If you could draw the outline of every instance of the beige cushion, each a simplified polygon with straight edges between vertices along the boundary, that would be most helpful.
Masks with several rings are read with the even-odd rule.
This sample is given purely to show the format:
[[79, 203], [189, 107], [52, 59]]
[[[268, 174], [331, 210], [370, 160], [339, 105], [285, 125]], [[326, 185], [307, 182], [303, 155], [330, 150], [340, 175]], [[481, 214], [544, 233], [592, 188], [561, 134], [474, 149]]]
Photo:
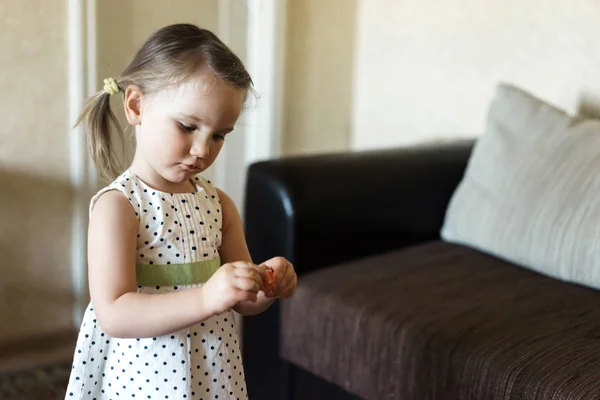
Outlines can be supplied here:
[[553, 277], [600, 289], [600, 120], [576, 118], [513, 86], [503, 84], [498, 87], [488, 115], [486, 132], [477, 142], [463, 180], [455, 192], [448, 209], [442, 232], [443, 239], [449, 242], [466, 245]]

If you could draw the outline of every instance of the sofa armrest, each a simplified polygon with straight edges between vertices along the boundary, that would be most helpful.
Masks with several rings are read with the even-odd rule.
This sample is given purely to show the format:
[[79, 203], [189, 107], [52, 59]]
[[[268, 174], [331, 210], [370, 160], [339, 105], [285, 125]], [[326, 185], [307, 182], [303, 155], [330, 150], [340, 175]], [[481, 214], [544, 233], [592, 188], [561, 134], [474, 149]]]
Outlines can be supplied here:
[[253, 258], [257, 263], [277, 255], [284, 256], [294, 263], [299, 274], [329, 265], [438, 238], [449, 199], [463, 175], [473, 144], [472, 140], [428, 146], [348, 153], [292, 157], [255, 163], [248, 168], [244, 214], [246, 238]]

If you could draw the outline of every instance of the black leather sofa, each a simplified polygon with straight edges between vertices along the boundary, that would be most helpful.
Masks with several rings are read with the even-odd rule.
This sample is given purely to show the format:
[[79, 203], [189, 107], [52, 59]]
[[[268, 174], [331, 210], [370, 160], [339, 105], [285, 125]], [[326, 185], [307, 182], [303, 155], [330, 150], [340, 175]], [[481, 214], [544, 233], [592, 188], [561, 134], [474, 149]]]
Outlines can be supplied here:
[[259, 261], [281, 254], [294, 263], [299, 277], [299, 287], [293, 298], [277, 302], [264, 314], [244, 318], [242, 346], [249, 398], [260, 400], [455, 399], [600, 399], [600, 380], [596, 379], [600, 353], [600, 298], [596, 291], [551, 279], [472, 249], [442, 242], [439, 235], [448, 203], [465, 170], [473, 144], [471, 140], [413, 148], [298, 157], [256, 163], [249, 167], [244, 211], [247, 240], [253, 259]]

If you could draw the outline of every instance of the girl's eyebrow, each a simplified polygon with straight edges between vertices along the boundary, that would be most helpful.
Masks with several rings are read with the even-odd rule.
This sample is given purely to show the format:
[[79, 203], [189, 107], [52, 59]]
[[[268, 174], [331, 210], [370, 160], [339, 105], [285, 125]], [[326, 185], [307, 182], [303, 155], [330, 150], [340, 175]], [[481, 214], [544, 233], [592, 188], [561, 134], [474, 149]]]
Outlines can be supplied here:
[[180, 113], [179, 112], [179, 116], [189, 119], [194, 120], [197, 122], [204, 122], [203, 120], [195, 116], [190, 114]]

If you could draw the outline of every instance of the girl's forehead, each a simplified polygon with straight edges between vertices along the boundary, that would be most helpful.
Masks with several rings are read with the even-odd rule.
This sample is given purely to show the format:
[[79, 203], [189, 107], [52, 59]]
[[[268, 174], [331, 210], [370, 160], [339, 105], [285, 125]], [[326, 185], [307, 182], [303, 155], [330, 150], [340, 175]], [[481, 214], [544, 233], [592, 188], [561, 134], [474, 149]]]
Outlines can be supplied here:
[[172, 85], [156, 93], [153, 100], [151, 101], [152, 105], [163, 112], [170, 113], [175, 112], [196, 115], [199, 113], [216, 113], [223, 116], [229, 115], [236, 118], [240, 113], [244, 102], [245, 94], [243, 90], [234, 88], [217, 77], [209, 75], [199, 75], [191, 78], [177, 85]]
[[171, 85], [156, 93], [156, 101], [167, 104], [180, 104], [190, 103], [190, 105], [209, 102], [217, 102], [221, 103], [231, 101], [237, 102], [241, 97], [242, 91], [234, 88], [216, 77], [210, 77], [201, 76], [191, 78], [178, 85]]
[[191, 99], [201, 99], [205, 97], [209, 94], [211, 87], [212, 87], [221, 83], [210, 78], [210, 80], [203, 77], [193, 77], [179, 84], [168, 86], [159, 92], [159, 97], [160, 97], [167, 101]]

